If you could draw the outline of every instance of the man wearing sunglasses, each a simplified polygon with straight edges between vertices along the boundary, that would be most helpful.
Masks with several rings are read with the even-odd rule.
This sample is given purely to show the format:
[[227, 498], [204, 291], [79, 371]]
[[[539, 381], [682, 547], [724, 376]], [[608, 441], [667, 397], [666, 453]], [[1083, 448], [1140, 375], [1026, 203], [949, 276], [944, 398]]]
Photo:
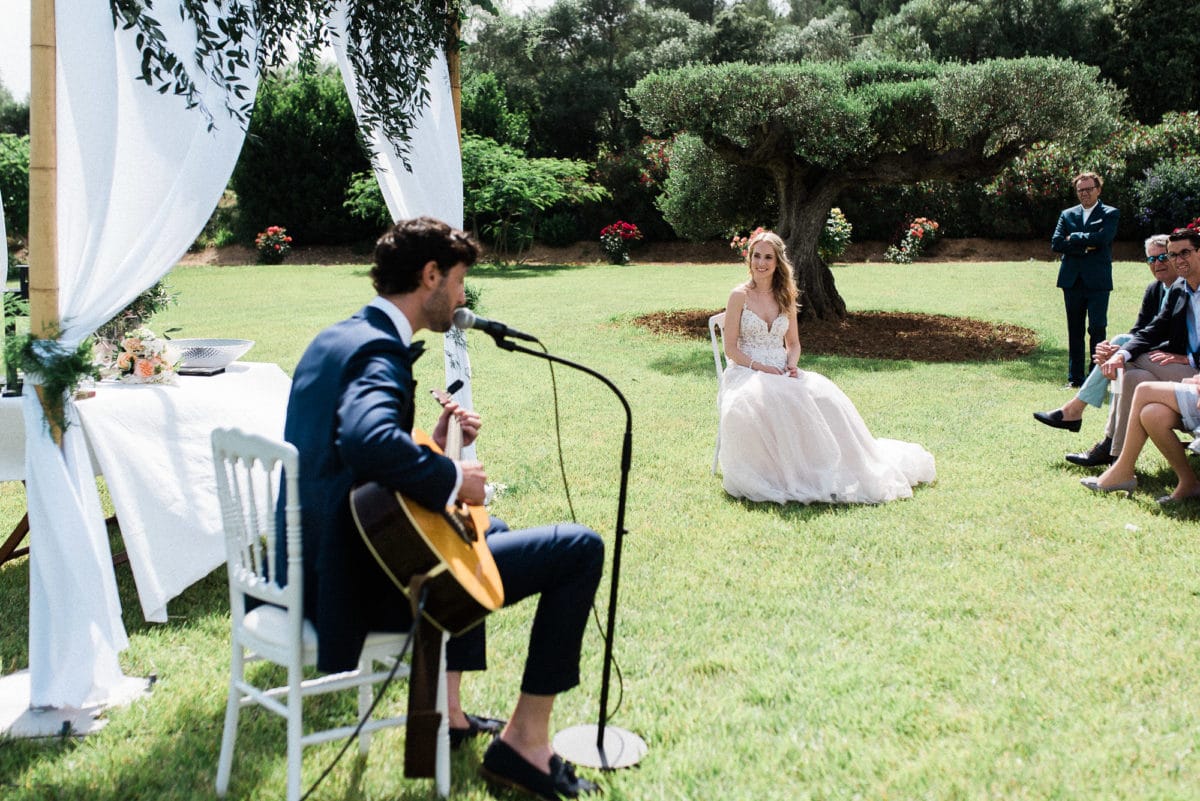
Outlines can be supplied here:
[[1084, 172], [1075, 177], [1073, 185], [1080, 203], [1063, 211], [1060, 215], [1051, 243], [1054, 252], [1062, 255], [1056, 284], [1063, 292], [1067, 320], [1069, 352], [1068, 385], [1077, 389], [1083, 384], [1085, 364], [1084, 338], [1085, 330], [1090, 340], [1089, 354], [1105, 339], [1109, 295], [1112, 289], [1111, 262], [1111, 247], [1117, 231], [1119, 211], [1100, 202], [1101, 177], [1093, 172]]
[[[1147, 265], [1153, 280], [1146, 288], [1136, 321], [1128, 333], [1116, 335], [1112, 339], [1098, 343], [1093, 354], [1094, 367], [1075, 396], [1061, 407], [1050, 412], [1034, 412], [1033, 417], [1047, 426], [1077, 432], [1081, 429], [1082, 416], [1088, 405], [1101, 408], [1109, 381], [1103, 374], [1099, 366], [1118, 351], [1125, 344], [1149, 324], [1165, 305], [1168, 289], [1179, 277], [1167, 254], [1168, 234], [1157, 234], [1144, 241]], [[1075, 459], [1088, 459], [1086, 453], [1068, 455], [1067, 459], [1076, 463], [1083, 463]], [[1098, 443], [1106, 455], [1111, 442]], [[1157, 357], [1156, 351], [1149, 354], [1152, 359]]]

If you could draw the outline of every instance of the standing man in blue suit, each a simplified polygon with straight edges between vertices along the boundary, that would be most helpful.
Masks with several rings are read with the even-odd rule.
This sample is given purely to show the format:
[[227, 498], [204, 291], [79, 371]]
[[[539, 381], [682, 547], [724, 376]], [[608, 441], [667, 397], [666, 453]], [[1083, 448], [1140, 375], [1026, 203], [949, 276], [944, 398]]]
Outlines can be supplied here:
[[[448, 331], [455, 308], [465, 303], [464, 278], [479, 251], [465, 233], [429, 217], [400, 222], [378, 239], [370, 277], [378, 295], [355, 315], [318, 333], [296, 367], [285, 424], [285, 437], [299, 452], [304, 569], [304, 613], [318, 630], [318, 669], [334, 672], [354, 668], [368, 631], [406, 630], [411, 624], [410, 605], [370, 555], [353, 522], [348, 496], [354, 484], [375, 481], [430, 509], [441, 510], [456, 500], [475, 505], [483, 504], [486, 473], [478, 461], [456, 462], [413, 440], [415, 382], [412, 367], [424, 344], [412, 340], [420, 330]], [[508, 723], [464, 714], [459, 697], [461, 671], [485, 669], [483, 624], [451, 639], [447, 646], [447, 688], [451, 742], [501, 729], [486, 752], [480, 769], [489, 780], [544, 799], [574, 798], [597, 788], [554, 753], [549, 738], [550, 715], [556, 695], [578, 685], [582, 636], [603, 566], [603, 542], [595, 532], [578, 524], [563, 523], [514, 532], [495, 520], [486, 537], [503, 584], [506, 605], [538, 595], [519, 697]], [[450, 415], [460, 420], [466, 445], [479, 433], [480, 417], [450, 404], [433, 429], [432, 439], [444, 448]]]
[[[1069, 350], [1068, 387], [1077, 388], [1082, 386], [1088, 357], [1106, 336], [1108, 300], [1112, 287], [1112, 243], [1116, 234], [1119, 218], [1119, 210], [1099, 202], [1103, 180], [1095, 173], [1085, 172], [1076, 176], [1073, 183], [1080, 204], [1067, 209], [1061, 213], [1052, 238], [1052, 250], [1062, 256], [1056, 285], [1063, 290], [1067, 322]], [[1083, 351], [1085, 329], [1090, 340], [1088, 352]]]

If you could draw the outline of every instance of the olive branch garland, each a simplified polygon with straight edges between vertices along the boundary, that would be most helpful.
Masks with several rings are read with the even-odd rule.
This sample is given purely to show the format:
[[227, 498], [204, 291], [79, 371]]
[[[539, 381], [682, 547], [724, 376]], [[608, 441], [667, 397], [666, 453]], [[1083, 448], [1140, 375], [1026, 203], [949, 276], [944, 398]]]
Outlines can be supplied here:
[[[253, 66], [261, 69], [281, 67], [290, 56], [289, 45], [294, 45], [302, 70], [314, 67], [321, 48], [332, 43], [333, 35], [325, 21], [335, 9], [338, 0], [216, 0], [211, 6], [204, 0], [109, 0], [114, 28], [134, 32], [134, 45], [141, 57], [138, 79], [161, 94], [171, 93], [182, 98], [186, 107], [204, 114], [210, 131], [217, 126], [213, 112], [207, 105], [195, 80], [208, 80], [225, 89], [225, 111], [243, 130], [248, 127], [254, 99], [238, 76]], [[492, 13], [498, 13], [492, 0], [351, 0], [347, 5], [347, 54], [356, 74], [360, 118], [366, 127], [380, 129], [408, 170], [412, 128], [431, 97], [423, 79], [440, 48], [462, 46], [455, 27], [464, 17], [468, 2]], [[168, 47], [161, 23], [155, 16], [155, 5], [166, 14], [172, 7], [182, 20], [193, 24], [197, 39], [191, 53], [173, 53]]]
[[[100, 378], [99, 366], [94, 363], [93, 338], [85, 338], [73, 351], [63, 346], [59, 338], [60, 332], [55, 328], [47, 331], [48, 337], [38, 337], [30, 333], [20, 336], [7, 338], [5, 345], [5, 357], [8, 364], [16, 364], [29, 378], [31, 382], [39, 384], [48, 397], [59, 398], [74, 394], [84, 378]], [[48, 431], [52, 422], [62, 431], [66, 431], [68, 424], [65, 415], [65, 405], [55, 404], [54, 419], [45, 421]]]

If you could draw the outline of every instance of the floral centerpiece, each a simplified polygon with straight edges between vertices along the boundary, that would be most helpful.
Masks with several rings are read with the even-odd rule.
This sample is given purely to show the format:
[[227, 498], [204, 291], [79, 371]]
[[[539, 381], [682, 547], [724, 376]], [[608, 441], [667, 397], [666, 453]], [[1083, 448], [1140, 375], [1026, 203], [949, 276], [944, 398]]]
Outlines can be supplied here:
[[101, 376], [127, 383], [174, 383], [179, 362], [178, 354], [168, 342], [160, 339], [148, 328], [140, 328], [129, 332], [115, 343], [116, 347], [109, 351], [101, 367]]
[[910, 222], [899, 244], [890, 246], [885, 252], [884, 259], [892, 263], [905, 264], [911, 263], [919, 256], [921, 251], [936, 237], [939, 226], [936, 221], [923, 217], [918, 217]]
[[613, 264], [625, 264], [629, 262], [629, 247], [631, 242], [642, 239], [642, 234], [635, 224], [622, 221], [618, 221], [603, 228], [600, 233], [600, 240], [601, 246], [609, 260]]
[[288, 235], [285, 228], [278, 226], [270, 226], [265, 231], [261, 232], [256, 236], [255, 243], [259, 264], [281, 264], [291, 248], [292, 237]]

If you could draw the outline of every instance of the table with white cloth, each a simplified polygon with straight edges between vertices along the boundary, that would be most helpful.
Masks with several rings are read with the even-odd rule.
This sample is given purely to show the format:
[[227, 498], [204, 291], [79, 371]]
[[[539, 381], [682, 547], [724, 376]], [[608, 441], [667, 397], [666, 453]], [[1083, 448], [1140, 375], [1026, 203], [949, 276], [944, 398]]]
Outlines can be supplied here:
[[[96, 396], [76, 401], [82, 425], [96, 471], [105, 477], [146, 620], [164, 623], [168, 601], [225, 562], [223, 532], [209, 437], [216, 427], [232, 427], [278, 439], [282, 437], [291, 379], [275, 364], [234, 362], [223, 373], [212, 376], [179, 376], [176, 384], [127, 384], [101, 381], [96, 387]], [[0, 480], [24, 479], [24, 432], [20, 397], [0, 399]]]

